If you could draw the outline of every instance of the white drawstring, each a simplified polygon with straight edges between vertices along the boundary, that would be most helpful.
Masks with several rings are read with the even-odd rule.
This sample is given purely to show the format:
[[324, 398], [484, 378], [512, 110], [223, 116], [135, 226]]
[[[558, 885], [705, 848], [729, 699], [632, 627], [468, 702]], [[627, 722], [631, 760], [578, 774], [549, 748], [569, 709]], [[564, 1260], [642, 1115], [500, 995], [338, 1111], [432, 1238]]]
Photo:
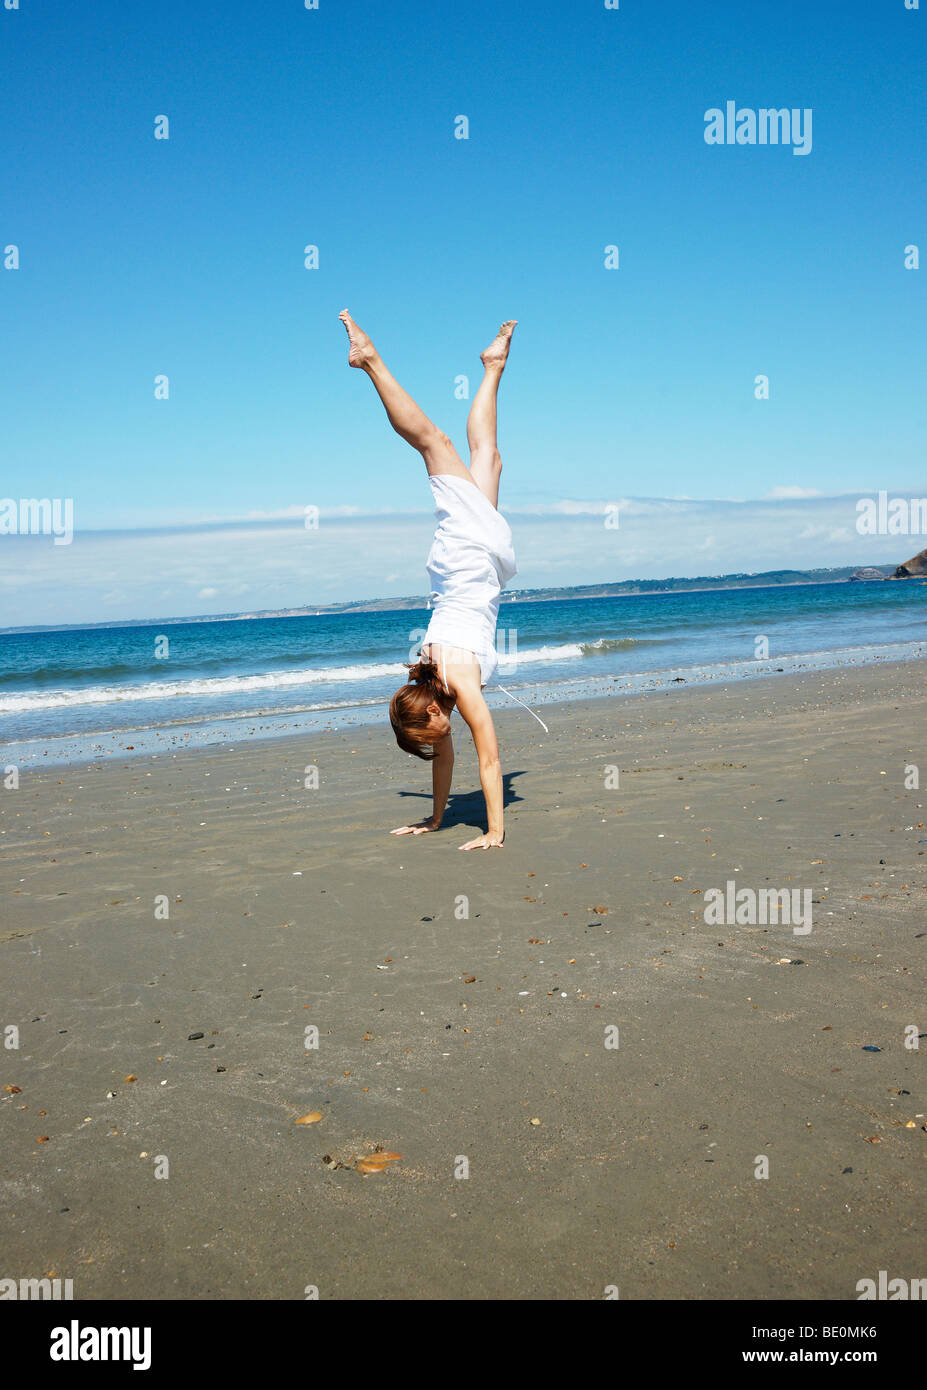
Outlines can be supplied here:
[[497, 688], [501, 690], [527, 710], [541, 725], [545, 732], [549, 734], [548, 726], [535, 713], [527, 704], [514, 695], [504, 687], [497, 684]]
[[[549, 734], [549, 728], [531, 708], [508, 690], [497, 683], [498, 688], [528, 711], [538, 722], [547, 734]], [[449, 695], [450, 693], [447, 685], [446, 674], [446, 650], [442, 645], [442, 677], [444, 689]], [[419, 655], [421, 658], [421, 651]]]

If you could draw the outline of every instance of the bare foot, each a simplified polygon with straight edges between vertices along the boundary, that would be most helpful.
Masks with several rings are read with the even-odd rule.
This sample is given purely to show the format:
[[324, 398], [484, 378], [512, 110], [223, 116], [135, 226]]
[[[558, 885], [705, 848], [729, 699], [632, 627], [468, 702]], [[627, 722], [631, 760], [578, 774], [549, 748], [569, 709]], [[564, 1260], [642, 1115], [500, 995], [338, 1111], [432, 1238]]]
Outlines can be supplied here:
[[487, 349], [479, 355], [485, 368], [493, 364], [505, 365], [509, 350], [511, 339], [517, 320], [510, 320], [502, 324], [496, 337]]
[[338, 315], [348, 333], [350, 345], [349, 352], [349, 366], [364, 369], [376, 356], [376, 350], [369, 336], [356, 325], [346, 309]]

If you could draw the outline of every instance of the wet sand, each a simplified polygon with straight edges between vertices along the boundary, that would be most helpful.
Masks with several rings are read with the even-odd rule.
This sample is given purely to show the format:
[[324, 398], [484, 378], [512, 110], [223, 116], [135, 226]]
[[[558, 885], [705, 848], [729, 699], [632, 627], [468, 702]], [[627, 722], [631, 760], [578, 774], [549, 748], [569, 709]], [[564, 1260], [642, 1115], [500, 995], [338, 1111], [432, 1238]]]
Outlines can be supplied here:
[[[923, 1049], [905, 1048], [905, 1027], [927, 1035], [923, 962], [927, 946], [927, 794], [905, 788], [906, 764], [927, 775], [924, 663], [908, 663], [546, 708], [549, 737], [519, 708], [497, 712], [507, 792], [505, 850], [462, 854], [456, 847], [483, 827], [473, 745], [457, 720], [455, 792], [441, 833], [410, 839], [385, 832], [429, 811], [430, 768], [399, 753], [381, 727], [28, 773], [0, 798], [2, 1017], [21, 1037], [2, 1057], [4, 1277], [70, 1277], [76, 1298], [304, 1299], [307, 1286], [336, 1299], [599, 1299], [614, 1285], [623, 1299], [855, 1299], [860, 1278], [922, 1276], [927, 1107]], [[797, 937], [788, 925], [706, 925], [704, 893], [731, 880], [739, 887], [812, 890], [813, 930]], [[352, 1162], [377, 1147], [403, 1156], [365, 1177]], [[319, 787], [304, 786], [308, 766], [319, 767]]]

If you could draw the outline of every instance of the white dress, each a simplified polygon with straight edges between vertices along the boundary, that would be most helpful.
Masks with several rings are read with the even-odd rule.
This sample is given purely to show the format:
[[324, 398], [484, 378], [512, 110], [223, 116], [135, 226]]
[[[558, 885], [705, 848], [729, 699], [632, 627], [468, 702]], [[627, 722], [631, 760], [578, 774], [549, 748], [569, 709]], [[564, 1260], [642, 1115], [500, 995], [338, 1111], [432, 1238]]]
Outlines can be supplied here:
[[429, 480], [435, 500], [438, 525], [427, 561], [433, 609], [422, 647], [432, 642], [473, 652], [479, 660], [483, 687], [491, 678], [497, 666], [496, 628], [501, 591], [517, 572], [510, 526], [477, 485], [458, 475], [431, 475]]

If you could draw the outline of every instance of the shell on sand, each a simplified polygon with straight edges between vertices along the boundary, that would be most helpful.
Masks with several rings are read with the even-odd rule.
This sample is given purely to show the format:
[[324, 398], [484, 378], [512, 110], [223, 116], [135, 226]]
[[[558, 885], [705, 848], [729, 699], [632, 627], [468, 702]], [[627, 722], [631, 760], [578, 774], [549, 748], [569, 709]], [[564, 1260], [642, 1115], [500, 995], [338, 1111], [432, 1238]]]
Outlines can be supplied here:
[[387, 1165], [402, 1158], [402, 1153], [389, 1151], [376, 1151], [359, 1159], [356, 1164], [357, 1170], [363, 1173], [381, 1172], [386, 1170]]

